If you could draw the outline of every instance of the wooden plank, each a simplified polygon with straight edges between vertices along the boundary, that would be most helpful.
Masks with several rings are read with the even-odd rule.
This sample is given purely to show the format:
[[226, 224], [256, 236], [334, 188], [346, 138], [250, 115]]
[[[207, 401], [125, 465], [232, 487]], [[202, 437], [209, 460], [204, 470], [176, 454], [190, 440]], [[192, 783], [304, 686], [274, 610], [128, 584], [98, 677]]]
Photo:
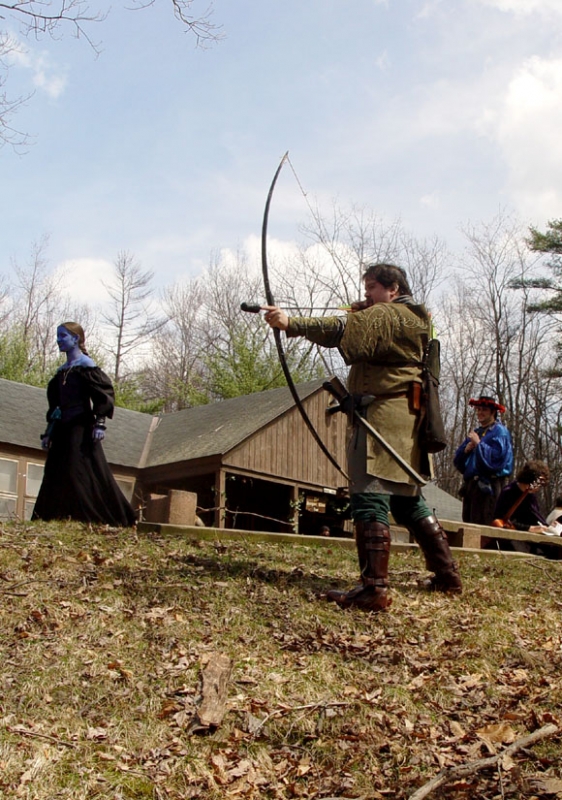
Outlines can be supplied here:
[[[322, 486], [337, 487], [346, 481], [320, 450], [297, 410], [293, 408], [227, 454], [226, 462], [241, 469], [246, 469], [271, 477]], [[347, 421], [343, 414], [326, 417], [326, 395], [320, 393], [305, 400], [305, 407], [318, 433], [338, 462], [345, 467], [346, 455], [346, 435]]]
[[[325, 547], [355, 550], [355, 543], [352, 538], [328, 537], [286, 533], [280, 533], [199, 527], [181, 526], [158, 523], [140, 522], [137, 527], [139, 533], [157, 533], [161, 535], [181, 536], [195, 540], [244, 540], [268, 543], [287, 543], [299, 545], [314, 545]], [[468, 543], [462, 546], [451, 542], [451, 549], [456, 550], [466, 549], [487, 556], [500, 556], [535, 557], [531, 555], [492, 549], [481, 550], [479, 543], [474, 547]], [[562, 548], [562, 538], [518, 532], [520, 540], [559, 545]], [[406, 530], [391, 525], [391, 533], [395, 534], [391, 546], [392, 550], [417, 548], [417, 544], [399, 541], [407, 536], [397, 535]], [[465, 523], [440, 520], [450, 540], [462, 529], [467, 527]], [[497, 538], [515, 538], [500, 530], [482, 526], [482, 532], [497, 531]]]
[[232, 670], [232, 661], [226, 654], [212, 653], [202, 675], [202, 699], [197, 712], [199, 724], [206, 728], [219, 726], [222, 722], [227, 709], [228, 684]]
[[477, 526], [472, 526], [464, 524], [456, 530], [452, 530], [445, 528], [450, 546], [453, 547], [481, 549], [481, 544], [482, 535]]
[[482, 535], [491, 538], [524, 541], [542, 544], [549, 544], [562, 547], [562, 537], [558, 536], [550, 536], [543, 534], [539, 534], [521, 531], [497, 528], [489, 526], [479, 526]]

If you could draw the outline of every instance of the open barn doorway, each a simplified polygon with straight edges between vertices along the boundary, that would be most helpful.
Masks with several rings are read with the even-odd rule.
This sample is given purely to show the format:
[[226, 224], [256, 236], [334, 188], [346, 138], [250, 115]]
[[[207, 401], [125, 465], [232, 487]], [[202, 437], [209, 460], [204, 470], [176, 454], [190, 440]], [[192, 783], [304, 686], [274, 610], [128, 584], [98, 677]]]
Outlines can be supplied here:
[[225, 484], [226, 497], [225, 502], [225, 527], [244, 530], [278, 532], [289, 533], [293, 532], [291, 500], [292, 495], [290, 486], [249, 476], [227, 473]]

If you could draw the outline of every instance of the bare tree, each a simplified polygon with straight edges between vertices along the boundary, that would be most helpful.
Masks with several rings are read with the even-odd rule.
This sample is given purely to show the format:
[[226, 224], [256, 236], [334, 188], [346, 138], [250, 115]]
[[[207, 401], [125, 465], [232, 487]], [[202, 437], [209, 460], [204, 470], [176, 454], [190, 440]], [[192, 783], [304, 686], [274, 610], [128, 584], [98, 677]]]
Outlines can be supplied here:
[[[205, 321], [208, 382], [210, 395], [213, 399], [267, 389], [285, 384], [282, 369], [278, 361], [272, 333], [258, 316], [241, 312], [240, 302], [254, 299], [263, 295], [262, 279], [249, 269], [244, 254], [238, 253], [232, 263], [224, 264], [219, 254], [215, 254], [205, 277], [206, 287], [206, 317]], [[308, 380], [317, 370], [316, 349], [295, 339], [285, 341], [285, 352], [296, 380]], [[275, 286], [274, 295], [280, 296]]]
[[29, 96], [10, 97], [6, 89], [11, 54], [16, 48], [16, 41], [7, 33], [0, 30], [0, 147], [6, 144], [10, 144], [15, 148], [27, 144], [28, 138], [25, 133], [12, 126], [11, 121], [21, 106], [28, 100]]
[[149, 337], [161, 328], [164, 323], [163, 318], [154, 312], [152, 304], [149, 299], [152, 292], [150, 286], [153, 276], [151, 271], [142, 270], [140, 263], [136, 261], [134, 255], [127, 251], [119, 251], [114, 264], [114, 281], [110, 284], [104, 284], [111, 299], [110, 310], [101, 315], [108, 328], [110, 341], [107, 347], [111, 357], [113, 377], [117, 385], [126, 376], [124, 372], [132, 367], [131, 358], [147, 341]]
[[[98, 9], [86, 0], [5, 0], [0, 3], [0, 21], [17, 25], [22, 35], [37, 40], [48, 37], [54, 40], [60, 39], [67, 32], [77, 38], [85, 40], [97, 55], [102, 48], [91, 36], [92, 27], [105, 21], [109, 13], [109, 5], [101, 4]], [[9, 56], [15, 43], [6, 30], [0, 30], [0, 145], [8, 143], [19, 145], [28, 143], [26, 135], [11, 127], [10, 120], [20, 105], [29, 98], [10, 98], [5, 91], [9, 66]], [[200, 5], [199, 0], [171, 0], [170, 5], [174, 15], [185, 31], [194, 36], [198, 46], [204, 46], [224, 38], [220, 27], [212, 22], [212, 5], [207, 5], [198, 13], [192, 14], [192, 8]], [[132, 0], [126, 7], [130, 10], [141, 10], [155, 4], [156, 0]]]
[[[278, 263], [271, 257], [272, 272], [280, 296], [296, 313], [304, 315], [330, 313], [339, 307], [347, 306], [364, 296], [362, 277], [367, 264], [377, 262], [391, 262], [403, 266], [408, 273], [414, 296], [418, 302], [427, 302], [437, 290], [445, 274], [450, 257], [443, 242], [436, 237], [428, 241], [420, 241], [403, 229], [400, 220], [388, 222], [375, 212], [364, 207], [353, 206], [347, 209], [334, 204], [328, 216], [319, 207], [311, 208], [311, 220], [301, 228], [305, 238], [296, 258]], [[319, 359], [328, 373], [344, 374], [345, 368], [337, 350], [316, 349], [315, 357]]]
[[91, 328], [92, 314], [87, 306], [74, 304], [62, 289], [64, 275], [51, 273], [47, 253], [49, 238], [45, 236], [31, 244], [29, 257], [24, 265], [13, 259], [11, 267], [11, 281], [3, 280], [0, 289], [0, 333], [10, 345], [11, 350], [17, 350], [17, 375], [14, 379], [34, 383], [43, 384], [54, 368], [59, 356], [56, 340], [56, 327], [64, 321], [77, 320], [87, 329]]
[[495, 396], [508, 408], [504, 418], [512, 434], [516, 465], [530, 458], [542, 458], [548, 461], [555, 475], [560, 469], [560, 448], [556, 444], [558, 437], [556, 432], [559, 389], [548, 375], [554, 356], [554, 326], [552, 322], [527, 314], [526, 307], [530, 301], [529, 290], [517, 292], [511, 288], [513, 280], [534, 274], [537, 260], [526, 247], [522, 227], [501, 212], [490, 222], [465, 227], [467, 248], [458, 265], [459, 271], [452, 290], [443, 299], [437, 318], [437, 325], [442, 343], [443, 364], [442, 375], [442, 404], [452, 447], [436, 459], [439, 484], [450, 491], [458, 487], [461, 479], [451, 463], [455, 448], [462, 440], [472, 424], [472, 415], [468, 399], [485, 393]]
[[450, 277], [450, 266], [451, 256], [444, 242], [436, 236], [426, 239], [419, 240], [407, 232], [402, 232], [400, 239], [400, 250], [397, 263], [406, 270], [414, 298], [418, 303], [430, 304], [446, 277]]
[[41, 239], [32, 243], [29, 257], [25, 265], [12, 261], [13, 284], [13, 310], [9, 325], [18, 327], [21, 336], [28, 349], [29, 357], [34, 369], [44, 372], [57, 356], [56, 341], [56, 326], [70, 317], [72, 306], [62, 290], [62, 275], [54, 276], [49, 270], [47, 252], [49, 237], [44, 235]]
[[[241, 302], [258, 302], [263, 290], [260, 279], [249, 267], [243, 254], [225, 257], [223, 253], [213, 253], [208, 269], [199, 277], [175, 286], [163, 293], [163, 306], [167, 319], [166, 324], [152, 340], [151, 356], [143, 377], [142, 386], [151, 398], [158, 399], [161, 408], [168, 411], [284, 385], [285, 381], [277, 356], [272, 333], [259, 316], [241, 311]], [[284, 346], [295, 380], [308, 380], [318, 374], [319, 365], [311, 347], [294, 340]]]
[[205, 396], [202, 360], [204, 356], [206, 337], [204, 330], [202, 312], [205, 296], [205, 289], [201, 279], [197, 278], [166, 289], [163, 294], [163, 310], [166, 320], [165, 324], [156, 334], [152, 342], [151, 355], [145, 368], [142, 383], [143, 390], [148, 397], [159, 402], [162, 410], [167, 412], [179, 410], [194, 405]]
[[363, 295], [362, 279], [363, 264], [373, 261], [390, 261], [397, 258], [400, 247], [401, 226], [398, 220], [388, 223], [371, 210], [361, 207], [342, 208], [334, 202], [329, 219], [319, 207], [311, 208], [311, 222], [302, 226], [302, 230], [309, 242], [316, 243], [319, 247], [314, 259], [309, 264], [309, 270], [318, 286], [344, 303], [349, 304]]
[[[96, 50], [96, 46], [88, 34], [90, 24], [102, 22], [108, 17], [109, 7], [93, 10], [87, 0], [8, 0], [0, 2], [0, 19], [14, 21], [20, 25], [20, 30], [26, 35], [31, 35], [36, 39], [40, 39], [42, 35], [48, 35], [52, 38], [59, 38], [67, 29], [77, 38], [83, 38]], [[211, 22], [212, 10], [209, 5], [200, 15], [192, 15], [191, 9], [196, 0], [171, 0], [171, 5], [174, 15], [184, 27], [186, 31], [194, 35], [198, 44], [216, 40], [222, 37], [220, 27]], [[132, 0], [129, 10], [139, 10], [154, 5], [155, 0]]]
[[311, 209], [311, 221], [301, 229], [308, 239], [318, 245], [314, 261], [309, 264], [310, 270], [320, 286], [344, 303], [351, 303], [363, 295], [362, 275], [366, 264], [377, 262], [392, 262], [404, 267], [408, 273], [414, 296], [420, 302], [426, 302], [441, 283], [449, 256], [444, 243], [436, 237], [429, 240], [418, 240], [404, 229], [400, 220], [388, 221], [369, 208], [352, 206], [349, 210], [333, 204], [329, 220], [319, 208]]
[[8, 282], [4, 276], [0, 275], [0, 331], [2, 331], [8, 320], [10, 313], [11, 305]]

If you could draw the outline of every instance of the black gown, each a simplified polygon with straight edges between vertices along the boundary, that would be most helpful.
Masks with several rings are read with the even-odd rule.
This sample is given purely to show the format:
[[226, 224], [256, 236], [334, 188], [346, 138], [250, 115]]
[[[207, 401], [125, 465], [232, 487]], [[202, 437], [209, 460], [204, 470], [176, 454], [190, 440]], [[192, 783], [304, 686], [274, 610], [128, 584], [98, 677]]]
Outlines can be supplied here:
[[60, 369], [50, 381], [47, 388], [48, 405], [47, 420], [50, 427], [50, 443], [42, 482], [31, 519], [68, 519], [126, 527], [135, 524], [135, 513], [116, 483], [105, 458], [101, 442], [93, 442], [92, 431], [96, 416], [113, 417], [114, 393], [110, 379], [97, 366], [75, 366]]

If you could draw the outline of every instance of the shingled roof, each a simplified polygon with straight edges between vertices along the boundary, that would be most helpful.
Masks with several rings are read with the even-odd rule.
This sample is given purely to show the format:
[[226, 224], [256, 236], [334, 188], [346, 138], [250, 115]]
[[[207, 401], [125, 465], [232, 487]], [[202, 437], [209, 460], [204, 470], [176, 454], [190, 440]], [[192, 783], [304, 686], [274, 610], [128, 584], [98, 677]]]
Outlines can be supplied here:
[[0, 378], [0, 442], [28, 448], [40, 449], [40, 435], [45, 431], [47, 403], [45, 389], [6, 380]]
[[[40, 437], [46, 427], [47, 402], [45, 389], [6, 380], [0, 378], [0, 442], [26, 448], [41, 449]], [[141, 461], [147, 438], [152, 422], [150, 415], [116, 407], [113, 420], [108, 421], [106, 436], [103, 447], [108, 461], [116, 465], [134, 467], [142, 466]]]
[[[276, 389], [192, 408], [154, 418], [150, 415], [116, 407], [113, 420], [108, 422], [104, 448], [108, 462], [118, 465], [133, 467], [157, 466], [226, 453], [295, 406], [288, 387]], [[28, 448], [40, 449], [40, 435], [45, 431], [47, 403], [44, 389], [0, 378], [0, 442]], [[299, 385], [298, 392], [302, 401], [322, 387], [322, 379]], [[151, 443], [147, 438], [152, 427], [154, 431]]]
[[442, 520], [457, 521], [462, 521], [462, 502], [452, 495], [446, 492], [433, 483], [428, 483], [423, 489], [423, 495], [430, 509]]
[[[153, 466], [206, 457], [225, 454], [283, 414], [295, 406], [288, 387], [279, 388], [167, 414], [160, 418], [154, 434], [146, 466]], [[323, 380], [317, 380], [297, 386], [299, 396], [302, 401], [322, 388]]]

